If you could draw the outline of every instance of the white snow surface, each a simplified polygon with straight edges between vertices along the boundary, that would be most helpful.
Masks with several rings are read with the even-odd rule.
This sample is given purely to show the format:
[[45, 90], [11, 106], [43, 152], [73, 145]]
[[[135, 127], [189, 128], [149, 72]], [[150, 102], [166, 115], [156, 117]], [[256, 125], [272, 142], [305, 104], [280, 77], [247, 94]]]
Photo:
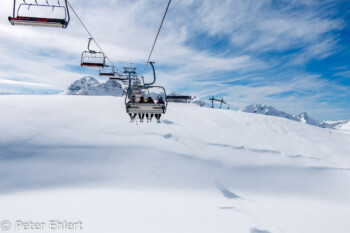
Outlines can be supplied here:
[[63, 94], [70, 95], [82, 95], [103, 96], [122, 96], [123, 92], [122, 85], [118, 82], [114, 80], [109, 80], [104, 83], [98, 83], [100, 82], [96, 79], [90, 76], [86, 76], [71, 84]]
[[0, 221], [7, 220], [12, 223], [12, 232], [48, 232], [48, 225], [41, 231], [14, 229], [16, 221], [47, 222], [51, 220], [82, 221], [83, 229], [77, 232], [169, 233], [233, 233], [350, 233], [350, 134], [299, 123], [288, 119], [248, 113], [199, 107], [194, 104], [169, 103], [167, 114], [162, 117], [162, 123], [130, 123], [125, 110], [123, 98], [107, 96], [80, 96], [58, 95], [54, 96], [0, 96], [0, 209]]

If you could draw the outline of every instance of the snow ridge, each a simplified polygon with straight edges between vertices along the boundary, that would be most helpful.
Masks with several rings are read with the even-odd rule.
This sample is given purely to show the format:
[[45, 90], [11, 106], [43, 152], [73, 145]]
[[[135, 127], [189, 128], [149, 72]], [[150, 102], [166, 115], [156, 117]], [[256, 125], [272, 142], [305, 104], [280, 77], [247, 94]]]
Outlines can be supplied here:
[[[280, 111], [274, 108], [275, 107], [268, 106], [264, 104], [253, 104], [255, 105], [250, 105], [246, 107], [241, 110], [243, 112], [260, 114], [273, 116], [286, 118], [295, 121], [320, 127], [323, 127], [323, 124], [312, 118], [308, 116], [309, 115], [305, 112], [301, 113], [297, 115], [292, 115], [282, 111]], [[328, 127], [328, 126], [329, 125], [325, 126]]]

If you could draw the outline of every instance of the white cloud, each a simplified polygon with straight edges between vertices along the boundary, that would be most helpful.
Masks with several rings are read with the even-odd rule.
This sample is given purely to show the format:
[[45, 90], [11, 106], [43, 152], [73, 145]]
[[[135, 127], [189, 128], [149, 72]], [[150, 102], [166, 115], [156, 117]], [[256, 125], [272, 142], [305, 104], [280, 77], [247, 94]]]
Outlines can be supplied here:
[[0, 79], [0, 84], [18, 85], [29, 86], [44, 87], [48, 88], [52, 86], [46, 85], [35, 83], [26, 82], [18, 81], [10, 80]]
[[346, 71], [339, 72], [334, 75], [345, 77], [343, 78], [350, 78], [350, 70], [346, 70]]
[[[152, 57], [156, 64], [159, 84], [164, 85], [170, 90], [184, 89], [199, 96], [212, 95], [220, 92], [241, 106], [246, 103], [254, 103], [258, 100], [278, 103], [279, 100], [268, 96], [294, 90], [305, 92], [312, 90], [323, 91], [327, 84], [316, 76], [308, 74], [301, 69], [289, 73], [290, 66], [302, 67], [312, 59], [323, 59], [337, 52], [337, 31], [345, 26], [345, 22], [337, 17], [330, 17], [333, 13], [323, 6], [334, 3], [327, 1], [306, 0], [280, 1], [278, 5], [272, 0], [224, 0], [219, 2], [214, 0], [179, 0], [173, 1]], [[71, 23], [67, 29], [22, 27], [14, 27], [4, 20], [0, 22], [0, 67], [3, 79], [51, 86], [58, 89], [64, 89], [73, 81], [86, 74], [97, 74], [97, 71], [79, 69], [80, 55], [86, 48], [88, 36], [71, 11]], [[86, 1], [70, 0], [71, 3], [110, 58], [119, 67], [132, 62], [141, 67], [145, 62], [149, 53], [167, 2], [159, 0], [136, 0]], [[314, 97], [291, 97], [283, 100], [292, 105], [307, 103], [313, 106], [319, 100], [342, 87], [334, 83], [330, 91]], [[228, 39], [229, 43], [226, 48], [215, 52], [210, 41], [193, 41], [197, 34], [207, 37]], [[0, 9], [0, 17], [4, 19], [12, 12], [12, 1], [5, 1]], [[286, 51], [290, 49], [298, 51], [274, 57], [265, 56], [265, 53]], [[198, 49], [196, 42], [206, 43], [208, 48], [204, 46]], [[224, 84], [231, 81], [246, 82], [245, 84]], [[146, 75], [150, 76], [148, 68]], [[289, 71], [282, 72], [282, 68]]]

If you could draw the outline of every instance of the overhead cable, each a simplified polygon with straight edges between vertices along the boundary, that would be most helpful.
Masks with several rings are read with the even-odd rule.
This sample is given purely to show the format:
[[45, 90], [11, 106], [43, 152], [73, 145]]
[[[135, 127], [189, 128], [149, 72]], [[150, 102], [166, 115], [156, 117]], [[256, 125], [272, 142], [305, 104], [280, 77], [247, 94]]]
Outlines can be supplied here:
[[171, 3], [171, 0], [169, 0], [167, 7], [162, 20], [156, 37], [154, 42], [150, 53], [146, 63], [143, 69], [141, 76], [143, 75], [147, 66], [150, 61], [150, 59], [151, 57], [155, 46], [161, 30], [163, 24], [168, 11], [169, 7]]

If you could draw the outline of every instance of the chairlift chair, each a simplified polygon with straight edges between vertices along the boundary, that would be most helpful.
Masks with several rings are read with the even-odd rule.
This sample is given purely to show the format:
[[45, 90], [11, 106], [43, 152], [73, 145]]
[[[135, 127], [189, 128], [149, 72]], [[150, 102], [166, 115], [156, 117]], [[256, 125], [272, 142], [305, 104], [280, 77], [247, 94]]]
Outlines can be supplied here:
[[106, 64], [105, 68], [99, 70], [99, 76], [105, 76], [114, 77], [115, 75], [115, 70], [114, 66], [107, 66]]
[[127, 86], [128, 84], [128, 79], [121, 77], [110, 77], [109, 80], [113, 80], [120, 81], [124, 84], [123, 85]]
[[[33, 3], [27, 3], [28, 0], [22, 0], [23, 2], [18, 5], [16, 4], [18, 0], [14, 0], [13, 16], [8, 17], [8, 19], [12, 25], [42, 26], [46, 27], [50, 27], [67, 28], [68, 24], [69, 24], [70, 18], [67, 0], [57, 0], [57, 4], [50, 3], [46, 0], [46, 4], [38, 4], [37, 0]], [[61, 1], [65, 2], [61, 5]], [[54, 14], [58, 13], [58, 15]]]
[[[168, 102], [165, 97], [164, 102], [164, 104], [148, 103], [132, 103], [128, 102], [128, 97], [126, 97], [126, 112], [129, 114], [137, 113], [154, 114], [165, 114], [167, 108]], [[166, 93], [164, 88], [160, 86], [151, 86], [153, 87], [149, 87], [146, 89], [153, 88], [160, 88], [164, 91], [163, 92], [162, 96], [166, 96]], [[141, 95], [139, 94], [135, 94], [136, 99], [139, 99]], [[140, 89], [145, 90], [147, 90], [143, 87]], [[157, 100], [154, 101], [157, 102]]]
[[103, 52], [97, 52], [93, 50], [90, 49], [90, 45], [91, 41], [93, 38], [89, 38], [88, 46], [88, 50], [83, 52], [81, 58], [81, 65], [82, 67], [101, 68], [106, 68], [105, 61], [106, 58]]
[[[133, 85], [129, 87], [125, 98], [126, 112], [129, 114], [134, 114], [132, 113], [139, 114], [137, 113], [152, 114], [165, 114], [167, 108], [168, 102], [166, 99], [166, 91], [164, 87], [160, 86], [153, 86], [156, 80], [155, 70], [154, 67], [153, 62], [150, 62], [151, 65], [153, 70], [154, 78], [153, 82], [151, 83], [143, 83], [143, 85]], [[138, 98], [144, 93], [146, 93], [146, 92], [150, 93], [150, 89], [154, 89], [152, 88], [157, 88], [161, 89], [163, 93], [160, 95], [164, 97], [164, 100], [163, 98], [164, 104], [142, 103], [131, 103], [130, 100], [133, 95]], [[155, 102], [157, 102], [156, 99]]]

